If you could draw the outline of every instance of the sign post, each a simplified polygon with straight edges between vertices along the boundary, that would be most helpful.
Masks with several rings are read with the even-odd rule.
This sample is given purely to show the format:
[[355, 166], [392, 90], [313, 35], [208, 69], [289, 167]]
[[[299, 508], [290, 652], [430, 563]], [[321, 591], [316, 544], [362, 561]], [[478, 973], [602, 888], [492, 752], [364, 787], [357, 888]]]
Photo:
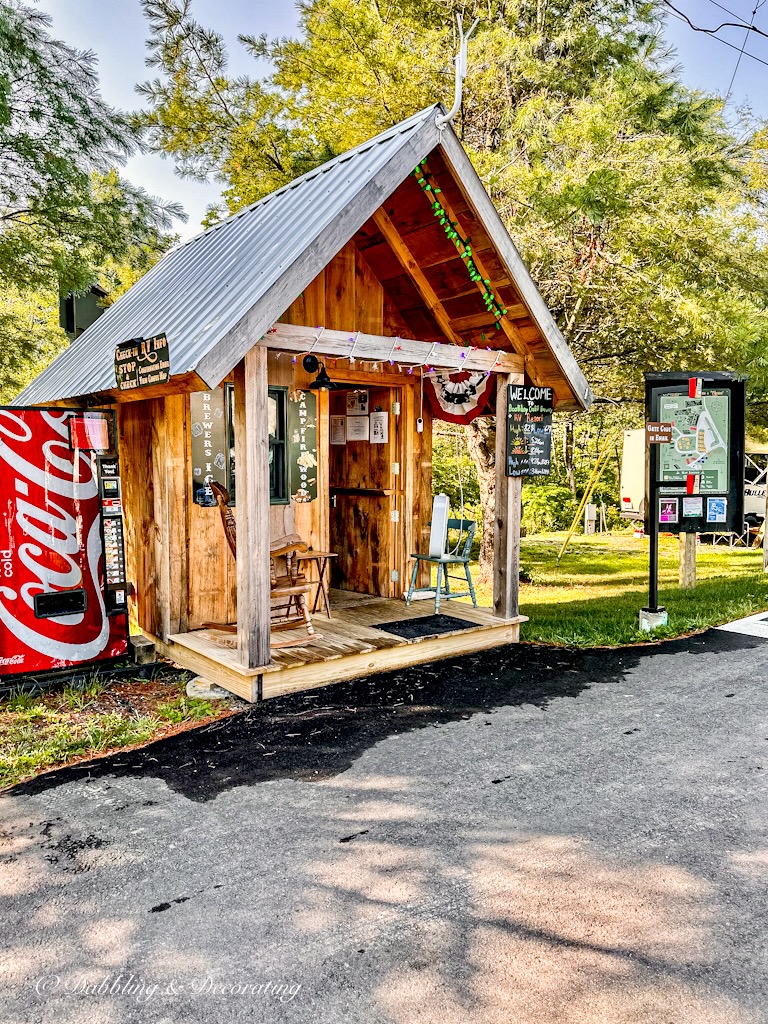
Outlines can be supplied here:
[[640, 629], [649, 631], [667, 623], [667, 612], [658, 605], [659, 531], [680, 534], [743, 532], [743, 489], [745, 434], [745, 378], [722, 372], [704, 373], [646, 373], [646, 437], [647, 443], [646, 508], [646, 531], [650, 539], [648, 607], [640, 611]]

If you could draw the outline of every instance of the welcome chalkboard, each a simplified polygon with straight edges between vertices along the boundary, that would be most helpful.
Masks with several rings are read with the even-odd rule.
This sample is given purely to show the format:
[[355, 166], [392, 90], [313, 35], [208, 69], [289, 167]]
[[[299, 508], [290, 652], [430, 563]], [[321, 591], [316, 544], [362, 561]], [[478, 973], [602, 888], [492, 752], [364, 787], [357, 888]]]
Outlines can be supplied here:
[[548, 476], [551, 471], [551, 455], [553, 396], [553, 388], [521, 385], [509, 385], [507, 391], [506, 438], [506, 476]]

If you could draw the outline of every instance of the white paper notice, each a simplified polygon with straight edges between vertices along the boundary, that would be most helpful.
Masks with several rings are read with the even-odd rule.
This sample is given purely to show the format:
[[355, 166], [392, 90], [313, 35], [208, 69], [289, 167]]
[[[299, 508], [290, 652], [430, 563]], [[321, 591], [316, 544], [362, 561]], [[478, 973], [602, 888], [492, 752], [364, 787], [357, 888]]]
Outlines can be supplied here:
[[703, 497], [683, 497], [683, 498], [683, 517], [703, 517]]
[[342, 415], [330, 416], [330, 445], [346, 445], [346, 417]]
[[385, 411], [377, 411], [370, 414], [370, 440], [371, 444], [384, 444], [388, 442], [388, 424], [389, 414]]
[[346, 398], [346, 407], [347, 415], [368, 415], [369, 392], [365, 390], [354, 391], [348, 392]]
[[347, 441], [369, 441], [369, 416], [346, 416], [346, 433]]

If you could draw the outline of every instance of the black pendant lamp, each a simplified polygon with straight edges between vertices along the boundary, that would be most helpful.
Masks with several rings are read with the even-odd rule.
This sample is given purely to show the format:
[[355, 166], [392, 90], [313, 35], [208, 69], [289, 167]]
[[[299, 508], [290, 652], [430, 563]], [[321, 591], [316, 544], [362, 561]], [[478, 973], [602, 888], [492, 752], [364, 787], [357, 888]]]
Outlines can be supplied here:
[[308, 373], [318, 373], [315, 379], [309, 386], [309, 390], [324, 390], [329, 391], [336, 390], [338, 385], [330, 379], [324, 365], [313, 354], [308, 354], [303, 357], [302, 363], [304, 370]]

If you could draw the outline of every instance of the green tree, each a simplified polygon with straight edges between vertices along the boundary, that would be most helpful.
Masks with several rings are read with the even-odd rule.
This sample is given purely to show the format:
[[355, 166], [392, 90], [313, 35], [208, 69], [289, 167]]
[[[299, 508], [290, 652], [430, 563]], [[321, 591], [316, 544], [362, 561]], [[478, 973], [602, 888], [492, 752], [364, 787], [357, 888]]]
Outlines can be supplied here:
[[106, 265], [145, 269], [168, 247], [172, 216], [184, 216], [178, 204], [165, 205], [120, 177], [115, 167], [139, 146], [139, 134], [126, 115], [110, 108], [99, 96], [94, 54], [75, 50], [48, 34], [49, 17], [13, 0], [0, 0], [0, 272], [5, 290], [0, 302], [0, 336], [3, 342], [2, 393], [6, 398], [24, 384], [67, 340], [57, 325], [58, 293], [88, 289]]
[[[745, 113], [735, 126], [724, 121], [721, 99], [685, 88], [664, 41], [662, 6], [640, 0], [487, 0], [467, 3], [448, 0], [306, 0], [300, 6], [301, 39], [241, 38], [256, 56], [273, 61], [274, 73], [265, 80], [228, 78], [223, 43], [214, 32], [206, 36], [211, 56], [186, 41], [193, 28], [190, 0], [143, 0], [151, 17], [151, 46], [164, 78], [145, 91], [155, 144], [179, 159], [194, 159], [227, 182], [226, 200], [231, 210], [257, 198], [305, 167], [359, 142], [428, 103], [451, 96], [455, 12], [483, 19], [469, 49], [469, 71], [457, 128], [561, 328], [597, 393], [639, 409], [643, 370], [727, 368], [752, 372], [752, 412], [765, 411], [765, 343], [768, 336], [768, 262], [764, 259], [768, 154], [766, 128]], [[493, 421], [475, 420], [467, 435], [477, 465], [483, 509], [493, 509]], [[572, 491], [578, 490], [578, 443], [565, 444], [562, 474]], [[211, 130], [207, 118], [218, 94], [226, 96], [233, 121]], [[492, 534], [486, 522], [482, 560], [489, 565]]]

